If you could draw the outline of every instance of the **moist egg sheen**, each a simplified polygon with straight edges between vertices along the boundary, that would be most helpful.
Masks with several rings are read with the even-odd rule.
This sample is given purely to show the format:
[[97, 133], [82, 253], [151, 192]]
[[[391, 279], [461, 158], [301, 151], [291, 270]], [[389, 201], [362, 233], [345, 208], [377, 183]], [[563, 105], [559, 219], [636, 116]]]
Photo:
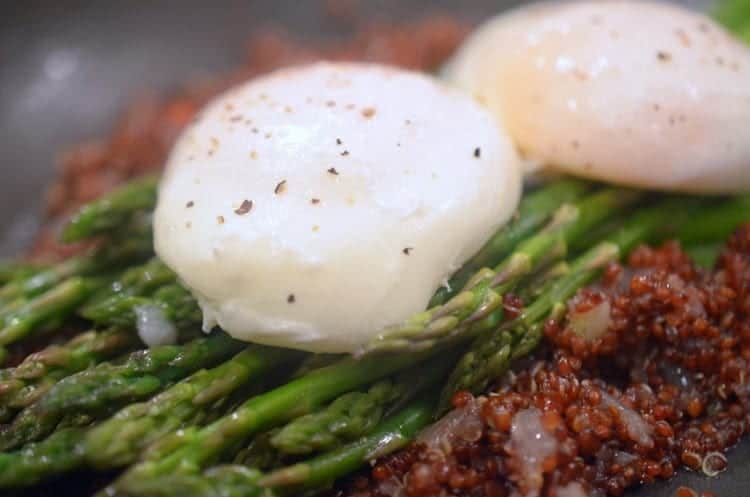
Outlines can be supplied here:
[[529, 5], [488, 21], [470, 36], [444, 71], [449, 81], [481, 98], [501, 121], [529, 163], [610, 182], [648, 188], [716, 193], [750, 191], [750, 50], [703, 14], [665, 3], [630, 1], [578, 1]]
[[179, 139], [169, 159], [155, 214], [155, 242], [158, 255], [174, 270], [200, 301], [206, 330], [217, 324], [236, 338], [266, 344], [324, 352], [351, 352], [367, 342], [385, 326], [398, 323], [424, 308], [433, 292], [513, 214], [521, 193], [520, 163], [512, 144], [490, 114], [468, 96], [417, 73], [375, 65], [321, 63], [310, 66], [279, 71], [234, 88], [211, 103]]

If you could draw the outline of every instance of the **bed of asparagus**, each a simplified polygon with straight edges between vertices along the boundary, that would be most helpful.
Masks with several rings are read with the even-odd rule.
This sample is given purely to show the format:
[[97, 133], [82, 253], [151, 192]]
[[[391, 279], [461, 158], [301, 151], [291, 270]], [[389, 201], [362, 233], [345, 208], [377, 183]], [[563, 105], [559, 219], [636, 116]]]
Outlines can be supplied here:
[[[53, 266], [7, 265], [0, 272], [0, 342], [10, 359], [26, 348], [38, 349], [15, 366], [0, 369], [0, 489], [20, 489], [77, 469], [123, 470], [101, 495], [149, 496], [183, 494], [199, 496], [295, 495], [324, 488], [371, 459], [402, 447], [416, 432], [449, 407], [450, 397], [458, 390], [480, 391], [539, 343], [543, 321], [560, 312], [575, 291], [594, 279], [606, 264], [619, 259], [638, 244], [674, 237], [704, 252], [724, 239], [738, 224], [750, 218], [750, 197], [714, 198], [658, 195], [571, 179], [556, 180], [526, 194], [513, 221], [499, 230], [480, 252], [434, 296], [427, 310], [382, 331], [352, 357], [311, 354], [237, 342], [219, 330], [203, 335], [198, 306], [173, 273], [153, 254], [149, 214], [156, 201], [156, 178], [146, 177], [126, 185], [82, 209], [62, 231], [65, 241], [95, 240], [94, 249]], [[179, 331], [179, 343], [145, 348], [136, 332], [139, 307], [162, 313]], [[504, 296], [510, 293], [523, 297], [526, 303], [519, 317], [504, 317]]]
[[[542, 324], [565, 309], [565, 302], [579, 289], [596, 278], [607, 263], [621, 259], [637, 244], [676, 238], [703, 264], [710, 264], [723, 240], [741, 223], [750, 219], [750, 196], [707, 198], [653, 194], [570, 179], [556, 180], [526, 194], [514, 219], [497, 233], [432, 299], [428, 309], [382, 332], [352, 357], [313, 354], [237, 342], [219, 330], [203, 335], [199, 307], [174, 274], [153, 253], [150, 214], [156, 202], [157, 178], [143, 177], [82, 208], [62, 230], [63, 242], [93, 241], [88, 252], [51, 266], [22, 263], [0, 264], [0, 454], [0, 491], [5, 496], [78, 469], [120, 471], [100, 496], [245, 497], [315, 493], [377, 457], [399, 449], [448, 408], [451, 396], [460, 389], [479, 393], [540, 342]], [[178, 331], [178, 344], [145, 347], [136, 332], [139, 309], [162, 314]], [[727, 0], [721, 5], [716, 17], [750, 41], [750, 0]], [[503, 300], [511, 292], [526, 303], [519, 316], [504, 316]]]

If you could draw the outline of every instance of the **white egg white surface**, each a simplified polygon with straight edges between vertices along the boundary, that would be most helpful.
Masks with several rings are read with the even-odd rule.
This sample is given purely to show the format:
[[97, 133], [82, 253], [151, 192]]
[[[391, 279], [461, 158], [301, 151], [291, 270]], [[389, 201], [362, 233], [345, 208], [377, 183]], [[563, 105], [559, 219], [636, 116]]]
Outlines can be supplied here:
[[195, 293], [203, 310], [205, 329], [217, 324], [237, 338], [267, 344], [324, 352], [349, 352], [366, 343], [383, 327], [403, 320], [424, 308], [433, 292], [511, 216], [520, 197], [521, 171], [515, 149], [489, 113], [464, 93], [445, 88], [424, 75], [375, 65], [321, 63], [306, 67], [280, 71], [239, 86], [212, 102], [178, 140], [167, 165], [155, 214], [155, 241], [157, 253]]
[[593, 178], [640, 187], [697, 192], [733, 192], [750, 190], [750, 51], [718, 25], [701, 14], [667, 3], [628, 1], [575, 1], [559, 3], [541, 3], [521, 8], [488, 21], [466, 40], [446, 69], [446, 78], [484, 100], [508, 131], [529, 163], [542, 165]]

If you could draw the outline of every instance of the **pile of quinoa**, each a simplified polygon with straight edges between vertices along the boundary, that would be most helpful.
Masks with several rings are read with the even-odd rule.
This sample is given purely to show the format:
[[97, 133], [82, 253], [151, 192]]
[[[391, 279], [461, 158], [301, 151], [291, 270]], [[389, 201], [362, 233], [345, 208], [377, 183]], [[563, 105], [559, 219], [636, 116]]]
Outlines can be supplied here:
[[[335, 494], [352, 497], [434, 497], [456, 495], [471, 497], [598, 497], [622, 495], [627, 487], [670, 478], [681, 466], [713, 476], [727, 467], [723, 452], [737, 443], [750, 427], [750, 384], [748, 378], [750, 355], [750, 223], [731, 236], [712, 271], [697, 268], [675, 241], [656, 248], [640, 247], [630, 255], [627, 265], [613, 264], [607, 268], [601, 282], [580, 291], [569, 303], [567, 315], [559, 321], [549, 321], [545, 326], [546, 344], [533, 358], [519, 365], [496, 384], [491, 393], [476, 398], [463, 391], [453, 397], [454, 410], [404, 450], [376, 462], [370, 472], [348, 479]], [[580, 336], [582, 318], [603, 329], [588, 339]], [[699, 497], [691, 489], [681, 488], [678, 497]]]

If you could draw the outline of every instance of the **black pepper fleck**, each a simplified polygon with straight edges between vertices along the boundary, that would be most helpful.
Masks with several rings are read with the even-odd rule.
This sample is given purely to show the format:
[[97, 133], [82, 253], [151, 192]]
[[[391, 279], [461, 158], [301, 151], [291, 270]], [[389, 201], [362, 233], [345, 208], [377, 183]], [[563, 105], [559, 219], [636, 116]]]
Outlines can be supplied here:
[[336, 144], [338, 145], [342, 145], [343, 142], [342, 141], [340, 138], [336, 138]]
[[474, 149], [474, 154], [473, 154], [475, 158], [480, 158], [481, 156], [481, 149], [478, 147]]
[[295, 303], [296, 299], [295, 295], [293, 294], [289, 294], [287, 298], [287, 303], [291, 304], [294, 303]]
[[672, 55], [667, 52], [663, 51], [658, 51], [657, 53], [657, 57], [659, 61], [665, 62], [670, 61], [672, 57], [670, 56]]
[[247, 214], [251, 210], [253, 206], [253, 202], [250, 200], [245, 199], [242, 203], [239, 208], [237, 208], [234, 212], [238, 215], [242, 215]]
[[413, 249], [412, 247], [406, 247], [401, 251], [406, 255], [410, 255], [410, 254]]
[[339, 175], [339, 173], [336, 168], [332, 167], [327, 170], [327, 172], [330, 174], [335, 175]]
[[283, 180], [277, 184], [274, 190], [274, 193], [278, 195], [283, 193], [286, 189], [286, 180]]
[[312, 198], [311, 201], [312, 204], [315, 205], [319, 204], [321, 202], [319, 198]]
[[347, 156], [351, 153], [347, 150], [345, 150], [339, 155], [343, 156]]
[[188, 208], [192, 208], [194, 205], [194, 201], [191, 200], [186, 203], [186, 207]]

